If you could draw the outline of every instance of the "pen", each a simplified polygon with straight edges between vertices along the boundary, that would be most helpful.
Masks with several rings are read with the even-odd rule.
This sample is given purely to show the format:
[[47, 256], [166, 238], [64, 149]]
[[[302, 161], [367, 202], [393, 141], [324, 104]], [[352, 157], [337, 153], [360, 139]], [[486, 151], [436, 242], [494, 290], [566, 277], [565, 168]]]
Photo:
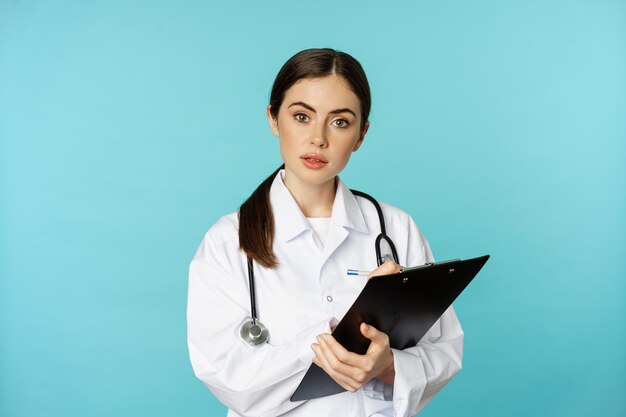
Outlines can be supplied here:
[[[347, 271], [347, 275], [350, 276], [368, 276], [374, 271], [367, 271], [352, 269], [348, 269]], [[412, 268], [401, 268], [399, 272], [403, 272], [407, 270], [415, 269], [418, 267], [414, 267]], [[420, 267], [426, 266], [430, 266], [430, 264], [425, 264], [427, 265], [423, 265]]]
[[[366, 271], [354, 269], [348, 269], [347, 271], [347, 275], [350, 276], [368, 276], [374, 271]], [[388, 260], [393, 260], [393, 259], [392, 255], [388, 254], [387, 254], [382, 257], [381, 258], [381, 263], [383, 263], [387, 261]]]
[[373, 271], [365, 271], [353, 269], [348, 269], [347, 271], [347, 275], [350, 276], [369, 276], [369, 274]]
[[[352, 269], [348, 269], [347, 271], [347, 275], [350, 276], [368, 276], [374, 271], [367, 271]], [[405, 270], [403, 269], [402, 269], [398, 272], [402, 272]]]

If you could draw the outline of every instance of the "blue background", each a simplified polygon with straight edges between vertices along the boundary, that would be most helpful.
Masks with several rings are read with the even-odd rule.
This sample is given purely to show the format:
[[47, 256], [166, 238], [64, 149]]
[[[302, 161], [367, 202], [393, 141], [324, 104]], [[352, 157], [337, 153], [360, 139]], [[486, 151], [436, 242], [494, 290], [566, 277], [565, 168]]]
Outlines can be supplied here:
[[438, 259], [492, 254], [492, 259], [455, 305], [466, 334], [464, 369], [423, 412], [422, 416], [626, 416], [626, 258], [626, 4], [622, 1], [428, 1], [379, 3], [319, 1], [314, 2], [0, 1], [0, 416], [220, 416], [226, 411], [193, 375], [187, 356], [185, 314], [188, 264], [205, 231], [219, 216], [234, 211], [255, 186], [280, 163], [277, 142], [266, 125], [265, 110], [273, 77], [286, 59], [303, 48], [329, 46], [350, 52], [362, 62], [370, 79], [374, 100], [370, 133], [341, 176], [350, 185], [407, 210], [424, 230]]

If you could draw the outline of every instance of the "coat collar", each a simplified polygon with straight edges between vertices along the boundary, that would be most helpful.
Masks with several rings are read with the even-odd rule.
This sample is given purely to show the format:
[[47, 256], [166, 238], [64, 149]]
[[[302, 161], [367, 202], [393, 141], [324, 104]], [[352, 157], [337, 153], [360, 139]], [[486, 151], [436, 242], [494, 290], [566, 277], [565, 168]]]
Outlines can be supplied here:
[[[270, 189], [270, 199], [275, 222], [275, 236], [280, 239], [286, 242], [296, 237], [306, 230], [312, 229], [310, 225], [291, 194], [283, 182], [284, 170], [281, 170], [275, 177]], [[368, 233], [368, 229], [362, 212], [357, 202], [355, 197], [342, 181], [338, 178], [337, 188], [332, 210], [331, 221], [331, 226], [340, 226], [344, 228], [349, 228], [361, 232]]]

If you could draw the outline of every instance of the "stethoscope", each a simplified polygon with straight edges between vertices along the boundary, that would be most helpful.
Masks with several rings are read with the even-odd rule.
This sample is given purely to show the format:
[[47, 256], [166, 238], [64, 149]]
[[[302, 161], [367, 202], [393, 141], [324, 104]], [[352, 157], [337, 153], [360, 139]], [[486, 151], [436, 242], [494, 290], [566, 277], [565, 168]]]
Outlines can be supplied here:
[[[251, 310], [251, 319], [242, 325], [240, 331], [240, 336], [244, 342], [253, 347], [257, 347], [265, 343], [269, 340], [269, 329], [258, 319], [256, 309], [256, 297], [255, 292], [253, 262], [248, 256], [247, 261]], [[387, 235], [382, 210], [379, 204], [374, 198], [367, 194], [356, 190], [350, 190], [354, 195], [359, 196], [368, 200], [375, 206], [379, 219], [381, 232], [377, 237], [375, 241], [375, 248], [378, 267], [387, 259], [388, 255], [381, 256], [381, 242], [386, 242], [396, 263], [399, 263], [398, 257], [395, 246], [392, 241]]]

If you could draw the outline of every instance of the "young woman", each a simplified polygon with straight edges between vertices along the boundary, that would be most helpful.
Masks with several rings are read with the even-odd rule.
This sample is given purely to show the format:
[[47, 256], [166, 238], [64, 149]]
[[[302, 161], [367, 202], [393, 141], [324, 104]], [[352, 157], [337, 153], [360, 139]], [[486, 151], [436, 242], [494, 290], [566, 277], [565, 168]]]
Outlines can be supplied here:
[[[364, 323], [360, 331], [372, 341], [365, 356], [348, 352], [329, 333], [349, 308], [369, 278], [345, 275], [348, 269], [375, 270], [370, 276], [399, 272], [400, 265], [390, 260], [378, 267], [374, 242], [380, 231], [378, 215], [373, 203], [352, 193], [337, 176], [361, 145], [369, 128], [370, 90], [364, 71], [358, 62], [348, 54], [328, 49], [308, 49], [300, 52], [287, 61], [278, 74], [272, 89], [267, 115], [271, 130], [278, 139], [284, 165], [263, 182], [237, 212], [224, 216], [207, 232], [190, 265], [188, 304], [188, 340], [191, 362], [197, 376], [229, 410], [228, 416], [412, 416], [424, 407], [432, 398], [461, 368], [463, 332], [451, 306], [416, 346], [403, 350], [390, 349], [387, 335]], [[434, 261], [429, 245], [410, 216], [398, 208], [381, 203], [388, 234], [394, 241], [400, 264], [411, 266]], [[319, 366], [347, 391], [340, 394], [299, 402], [289, 400], [312, 362]], [[269, 339], [264, 343], [254, 344], [265, 340], [259, 328], [254, 328], [246, 343], [243, 329], [255, 315], [269, 329]], [[251, 306], [249, 266], [254, 274], [255, 314]]]

